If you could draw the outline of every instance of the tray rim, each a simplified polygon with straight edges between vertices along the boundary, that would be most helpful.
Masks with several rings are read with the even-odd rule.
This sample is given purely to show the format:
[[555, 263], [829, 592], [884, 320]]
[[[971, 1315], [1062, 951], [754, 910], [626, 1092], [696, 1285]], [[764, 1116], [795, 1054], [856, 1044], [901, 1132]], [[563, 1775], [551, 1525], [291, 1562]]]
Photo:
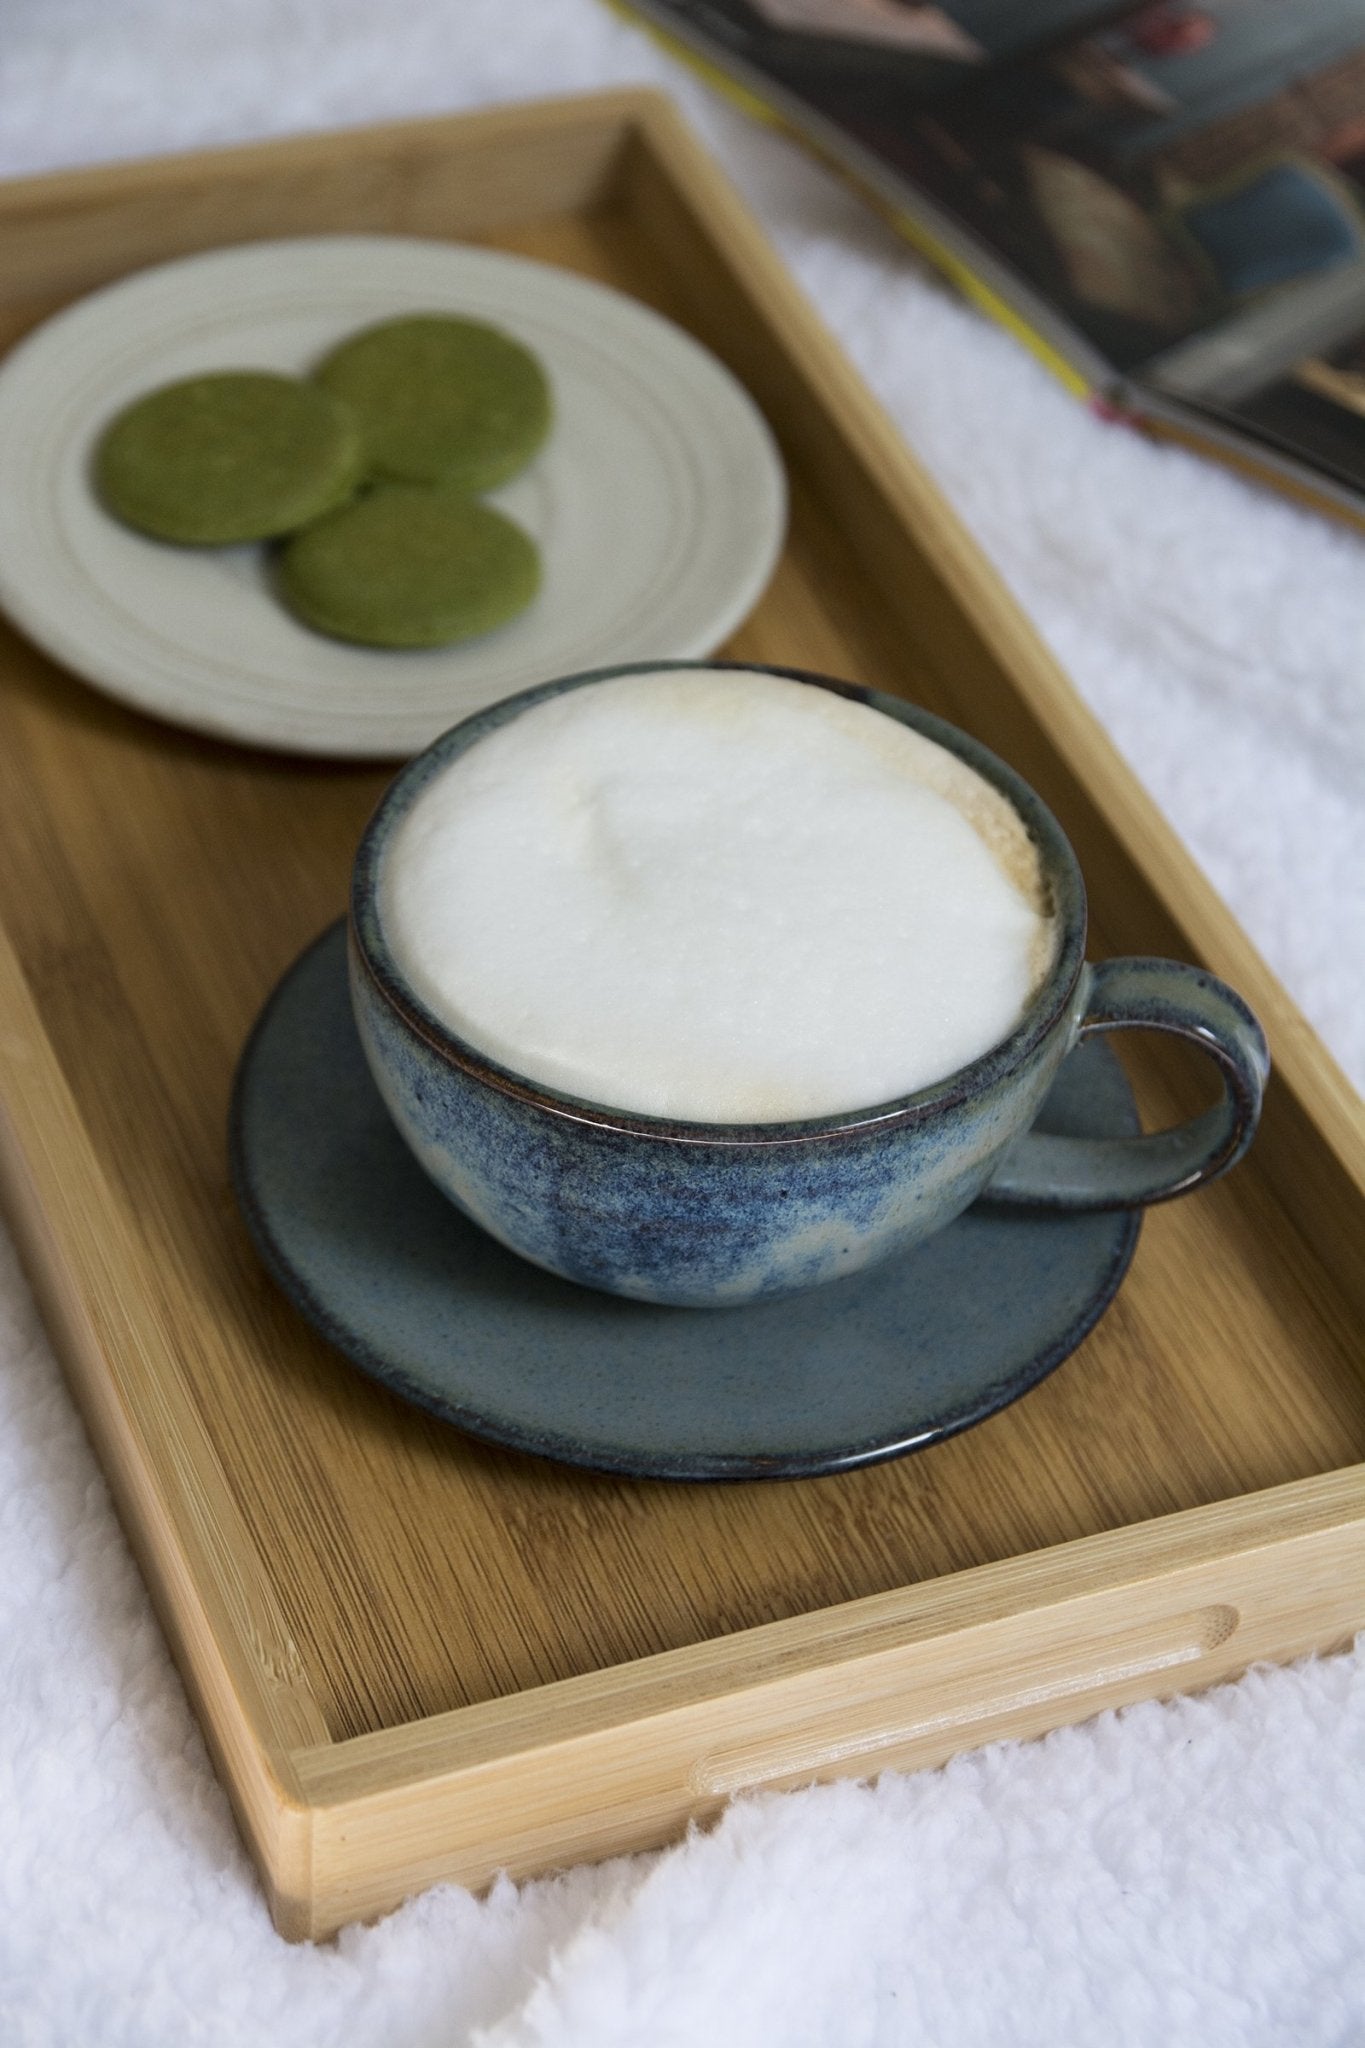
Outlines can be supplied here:
[[[257, 1561], [215, 1450], [175, 1370], [175, 1339], [146, 1293], [131, 1299], [118, 1274], [148, 1270], [147, 1253], [108, 1183], [6, 933], [0, 928], [0, 1196], [122, 1511], [122, 1516], [284, 1933], [317, 1938], [442, 1876], [476, 1884], [494, 1874], [469, 1843], [491, 1800], [528, 1804], [526, 1823], [495, 1866], [526, 1873], [562, 1856], [567, 1838], [553, 1788], [592, 1755], [620, 1781], [592, 1836], [573, 1831], [572, 1858], [660, 1840], [734, 1790], [883, 1764], [936, 1762], [969, 1742], [1045, 1729], [1109, 1705], [1230, 1675], [1256, 1658], [1290, 1656], [1339, 1641], [1365, 1616], [1365, 1464], [1295, 1481], [358, 1737], [331, 1740], [273, 1592]], [[206, 175], [258, 179], [270, 165], [335, 164], [338, 148], [382, 160], [401, 148], [613, 125], [652, 162], [783, 336], [802, 376], [824, 395], [844, 437], [1025, 697], [1061, 758], [1082, 776], [1119, 841], [1205, 960], [1243, 990], [1271, 1027], [1279, 1081], [1354, 1189], [1365, 1189], [1365, 1107], [1257, 955], [825, 329], [737, 196], [662, 93], [626, 90], [60, 173], [0, 185], [0, 226], [114, 198], [125, 203]], [[846, 1712], [851, 1686], [863, 1688], [875, 1726], [861, 1737], [818, 1739], [821, 1700]], [[711, 1769], [695, 1756], [739, 1700], [756, 1729], [750, 1754], [731, 1746]], [[964, 1661], [1013, 1676], [972, 1709], [946, 1699]], [[1050, 1639], [1050, 1623], [1117, 1645], [1107, 1664]], [[1308, 1189], [1304, 1212], [1330, 1233], [1330, 1190]], [[906, 1688], [947, 1703], [905, 1719]], [[885, 1726], [892, 1695], [902, 1708], [898, 1726]]]

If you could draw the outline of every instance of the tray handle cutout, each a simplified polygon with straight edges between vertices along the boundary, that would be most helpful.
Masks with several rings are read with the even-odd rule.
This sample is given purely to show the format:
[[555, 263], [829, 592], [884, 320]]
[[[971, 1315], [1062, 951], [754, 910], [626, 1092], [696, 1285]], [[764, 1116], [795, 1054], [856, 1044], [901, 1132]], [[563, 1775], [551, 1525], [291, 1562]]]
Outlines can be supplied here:
[[1186, 1690], [1199, 1681], [1185, 1670], [1227, 1644], [1241, 1623], [1237, 1608], [1219, 1602], [1081, 1645], [1060, 1643], [1005, 1663], [945, 1662], [944, 1644], [929, 1645], [937, 1667], [916, 1708], [913, 1677], [861, 1703], [868, 1725], [858, 1730], [846, 1705], [836, 1727], [832, 1716], [821, 1717], [823, 1729], [809, 1723], [786, 1739], [777, 1733], [770, 1742], [715, 1753], [697, 1761], [689, 1775], [689, 1790], [700, 1798], [718, 1798], [762, 1786], [803, 1782], [827, 1774], [851, 1775], [850, 1767], [867, 1757], [869, 1776], [883, 1753], [929, 1747], [939, 1756], [989, 1740], [1039, 1733], [1063, 1720], [1077, 1720], [1076, 1701], [1093, 1695], [1092, 1711], [1152, 1693], [1150, 1678], [1167, 1670], [1182, 1672], [1170, 1690]]

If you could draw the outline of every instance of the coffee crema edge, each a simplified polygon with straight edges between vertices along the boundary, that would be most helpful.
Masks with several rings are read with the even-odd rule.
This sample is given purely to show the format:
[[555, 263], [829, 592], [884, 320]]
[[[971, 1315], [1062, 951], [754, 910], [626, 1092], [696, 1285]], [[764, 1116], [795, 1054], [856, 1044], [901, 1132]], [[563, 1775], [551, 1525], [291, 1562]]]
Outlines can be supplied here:
[[[353, 956], [375, 988], [437, 1054], [492, 1085], [571, 1120], [688, 1143], [761, 1145], [804, 1142], [930, 1115], [957, 1097], [973, 1092], [993, 1065], [1006, 1066], [1042, 1037], [1073, 998], [1085, 956], [1085, 890], [1073, 852], [1050, 813], [1016, 771], [967, 733], [900, 697], [803, 669], [736, 662], [656, 662], [623, 664], [552, 681], [498, 702], [452, 728], [406, 765], [382, 798], [362, 838], [353, 879], [351, 934]], [[532, 707], [587, 684], [629, 677], [642, 679], [680, 671], [776, 678], [813, 687], [887, 717], [908, 736], [930, 743], [923, 758], [934, 764], [945, 796], [975, 803], [973, 826], [1005, 873], [1023, 880], [1042, 922], [1029, 997], [1013, 1027], [976, 1056], [925, 1085], [845, 1108], [781, 1117], [735, 1118], [666, 1114], [621, 1105], [534, 1076], [473, 1041], [427, 1003], [393, 956], [378, 905], [380, 877], [391, 836], [427, 784], [484, 737]]]

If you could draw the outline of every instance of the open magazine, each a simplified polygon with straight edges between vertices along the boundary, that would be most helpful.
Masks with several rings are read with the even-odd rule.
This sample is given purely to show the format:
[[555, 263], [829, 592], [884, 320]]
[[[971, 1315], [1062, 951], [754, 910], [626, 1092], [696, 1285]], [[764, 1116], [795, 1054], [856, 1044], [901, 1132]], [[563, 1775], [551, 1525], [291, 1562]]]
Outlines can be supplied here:
[[1073, 385], [1157, 430], [1210, 448], [1323, 506], [1365, 522], [1365, 0], [1160, 0], [1109, 6], [1051, 0], [629, 0], [630, 10], [731, 88], [738, 88], [854, 177], [957, 282], [1024, 337]]

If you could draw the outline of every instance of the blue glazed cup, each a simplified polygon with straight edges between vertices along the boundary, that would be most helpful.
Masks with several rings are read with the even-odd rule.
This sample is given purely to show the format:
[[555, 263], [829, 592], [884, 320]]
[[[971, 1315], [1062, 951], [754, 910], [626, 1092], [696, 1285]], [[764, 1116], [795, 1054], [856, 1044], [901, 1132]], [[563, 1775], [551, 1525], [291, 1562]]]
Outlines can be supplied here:
[[[1058, 824], [1030, 787], [982, 745], [938, 718], [878, 692], [781, 667], [765, 671], [868, 704], [946, 747], [1006, 794], [1039, 849], [1060, 932], [1053, 968], [1017, 1026], [999, 1045], [934, 1086], [850, 1113], [780, 1124], [724, 1125], [663, 1120], [572, 1097], [535, 1083], [477, 1052], [431, 1014], [406, 980], [385, 939], [381, 883], [395, 828], [429, 780], [468, 748], [538, 702], [619, 675], [670, 667], [653, 663], [570, 676], [506, 699], [448, 731], [398, 773], [364, 832], [354, 867], [349, 935], [351, 999], [368, 1063], [397, 1128], [430, 1177], [461, 1210], [518, 1254], [575, 1282], [640, 1300], [690, 1306], [738, 1304], [835, 1280], [923, 1242], [983, 1194], [993, 1201], [1070, 1210], [1137, 1206], [1185, 1193], [1228, 1169], [1249, 1145], [1269, 1066], [1263, 1032], [1238, 995], [1199, 968], [1148, 958], [1085, 963], [1086, 896], [1076, 859]], [[1179, 1034], [1213, 1058], [1223, 1087], [1216, 1107], [1170, 1132], [1109, 1140], [1040, 1135], [1029, 1130], [1067, 1053], [1086, 1034], [1131, 1025]]]

